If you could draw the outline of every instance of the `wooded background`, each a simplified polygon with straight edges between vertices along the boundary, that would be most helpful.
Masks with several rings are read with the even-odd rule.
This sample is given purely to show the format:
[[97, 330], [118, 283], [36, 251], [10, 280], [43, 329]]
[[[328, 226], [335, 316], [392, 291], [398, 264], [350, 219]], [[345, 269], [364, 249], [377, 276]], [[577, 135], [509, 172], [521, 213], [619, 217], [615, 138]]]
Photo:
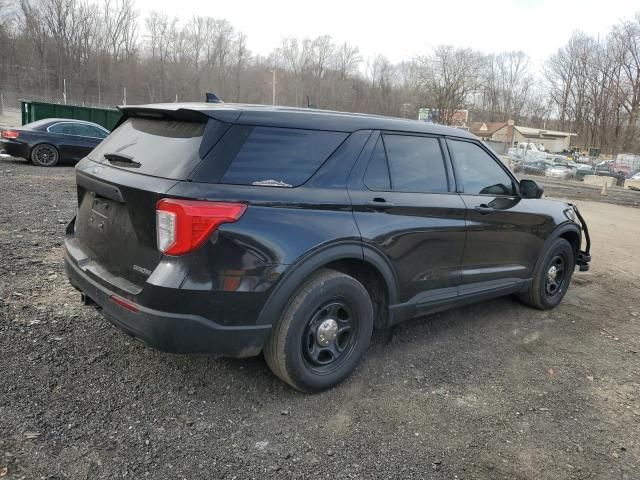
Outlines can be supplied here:
[[61, 101], [65, 81], [67, 103], [107, 105], [203, 100], [205, 91], [213, 91], [228, 102], [271, 104], [272, 100], [272, 72], [276, 70], [276, 103], [280, 105], [305, 106], [415, 118], [420, 107], [441, 109], [440, 123], [450, 123], [454, 110], [468, 108], [472, 121], [505, 121], [511, 117], [516, 124], [578, 133], [575, 146], [603, 148], [603, 153], [640, 153], [640, 12], [616, 25], [601, 39], [578, 31], [538, 69], [532, 69], [528, 55], [523, 51], [486, 54], [471, 49], [442, 45], [396, 64], [381, 55], [363, 59], [358, 46], [338, 41], [326, 35], [315, 38], [286, 38], [266, 57], [248, 51], [246, 34], [238, 31], [227, 20], [198, 15], [184, 22], [155, 11], [142, 18], [132, 0], [0, 0], [0, 89], [6, 106], [16, 106], [20, 97]]

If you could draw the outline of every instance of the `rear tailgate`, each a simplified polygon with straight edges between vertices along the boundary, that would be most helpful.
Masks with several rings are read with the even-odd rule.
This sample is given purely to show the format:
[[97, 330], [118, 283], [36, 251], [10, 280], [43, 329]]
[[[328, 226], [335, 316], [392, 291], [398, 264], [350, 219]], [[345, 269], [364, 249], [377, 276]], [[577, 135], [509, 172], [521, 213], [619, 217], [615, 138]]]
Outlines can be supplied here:
[[199, 151], [205, 129], [216, 120], [197, 122], [162, 118], [128, 118], [104, 141], [77, 165], [78, 210], [74, 232], [67, 241], [69, 251], [81, 268], [103, 283], [134, 295], [140, 292], [145, 281], [158, 265], [162, 255], [157, 249], [156, 232], [156, 204], [175, 184], [186, 178], [201, 161]]
[[75, 255], [78, 260], [84, 259], [83, 268], [106, 282], [132, 294], [138, 294], [142, 285], [160, 261], [161, 254], [156, 247], [155, 206], [163, 194], [176, 184], [175, 180], [152, 178], [120, 171], [110, 167], [90, 165], [94, 162], [85, 161], [76, 175], [79, 204], [75, 224], [75, 235], [70, 244], [79, 250]]

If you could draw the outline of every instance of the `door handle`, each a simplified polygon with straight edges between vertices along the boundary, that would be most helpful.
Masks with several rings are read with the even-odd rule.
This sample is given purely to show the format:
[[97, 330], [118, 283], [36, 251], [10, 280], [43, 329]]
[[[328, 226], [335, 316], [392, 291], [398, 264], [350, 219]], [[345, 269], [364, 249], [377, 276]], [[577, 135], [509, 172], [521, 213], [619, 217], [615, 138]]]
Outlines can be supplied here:
[[495, 209], [485, 204], [481, 204], [481, 205], [474, 207], [474, 210], [483, 215], [491, 213], [495, 211]]
[[365, 205], [371, 208], [379, 210], [385, 210], [393, 207], [394, 203], [388, 202], [383, 198], [374, 198], [373, 200], [365, 202]]

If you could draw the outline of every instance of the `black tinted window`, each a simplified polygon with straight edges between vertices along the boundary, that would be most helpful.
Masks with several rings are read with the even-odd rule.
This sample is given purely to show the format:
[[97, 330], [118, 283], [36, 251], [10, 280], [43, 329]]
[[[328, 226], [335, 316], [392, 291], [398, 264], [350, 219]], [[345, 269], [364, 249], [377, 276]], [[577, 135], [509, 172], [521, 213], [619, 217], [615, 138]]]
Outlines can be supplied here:
[[387, 191], [391, 189], [390, 179], [388, 166], [382, 138], [379, 138], [373, 152], [364, 177], [364, 182], [367, 187], [373, 190], [380, 190]]
[[75, 128], [76, 134], [81, 136], [97, 138], [105, 138], [106, 134], [99, 129], [91, 125], [83, 124], [74, 124]]
[[391, 178], [391, 186], [394, 191], [428, 193], [448, 192], [447, 178], [442, 154], [438, 139], [429, 137], [398, 135], [383, 135]]
[[75, 135], [77, 134], [73, 124], [71, 123], [61, 123], [50, 126], [47, 130], [52, 133], [71, 135]]
[[479, 146], [473, 143], [460, 141], [453, 141], [449, 140], [448, 142], [452, 153], [456, 169], [456, 176], [462, 183], [465, 194], [510, 195], [514, 195], [514, 190], [511, 178], [491, 156]]
[[[297, 186], [307, 181], [313, 174], [331, 154], [347, 137], [347, 133], [254, 126], [222, 178], [220, 183], [252, 185]], [[243, 127], [232, 127], [232, 129]]]
[[117, 154], [126, 157], [140, 165], [134, 170], [138, 173], [173, 179], [185, 179], [189, 174], [200, 162], [199, 149], [206, 123], [140, 118], [130, 118], [123, 123], [87, 156], [91, 159], [99, 162], [111, 164], [103, 155], [108, 154]]

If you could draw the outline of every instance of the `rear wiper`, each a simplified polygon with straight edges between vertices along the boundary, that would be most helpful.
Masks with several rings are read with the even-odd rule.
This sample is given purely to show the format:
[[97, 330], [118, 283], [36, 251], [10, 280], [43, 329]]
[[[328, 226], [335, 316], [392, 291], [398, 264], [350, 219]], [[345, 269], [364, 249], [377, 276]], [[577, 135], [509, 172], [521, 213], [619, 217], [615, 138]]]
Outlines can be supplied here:
[[139, 168], [141, 165], [141, 163], [134, 161], [133, 158], [125, 155], [113, 153], [104, 153], [104, 158], [114, 165], [119, 166], [130, 168]]

